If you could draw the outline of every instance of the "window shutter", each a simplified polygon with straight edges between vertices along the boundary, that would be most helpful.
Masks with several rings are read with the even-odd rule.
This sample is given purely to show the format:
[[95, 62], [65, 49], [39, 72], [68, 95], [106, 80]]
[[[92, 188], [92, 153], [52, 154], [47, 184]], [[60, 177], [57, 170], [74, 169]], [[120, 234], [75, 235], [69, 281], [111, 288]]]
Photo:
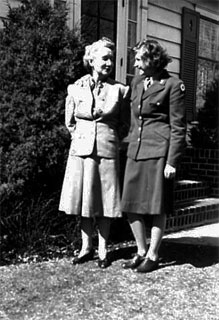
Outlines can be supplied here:
[[199, 21], [200, 13], [196, 12], [184, 7], [183, 9], [182, 22], [182, 50], [181, 55], [182, 59], [181, 66], [181, 78], [184, 82], [186, 87], [186, 94], [185, 101], [186, 105], [187, 121], [191, 121], [195, 120], [196, 114], [195, 110], [196, 98], [197, 69], [198, 57], [198, 51], [199, 29]]

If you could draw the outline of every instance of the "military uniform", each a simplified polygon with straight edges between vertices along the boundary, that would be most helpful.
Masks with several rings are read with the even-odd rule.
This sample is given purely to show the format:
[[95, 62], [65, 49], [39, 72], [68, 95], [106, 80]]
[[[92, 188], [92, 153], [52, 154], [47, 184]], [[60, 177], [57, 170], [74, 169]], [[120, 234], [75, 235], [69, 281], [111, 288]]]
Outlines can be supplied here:
[[167, 184], [171, 182], [164, 178], [164, 170], [166, 162], [175, 168], [180, 160], [185, 144], [186, 125], [184, 99], [185, 95], [185, 87], [183, 83], [180, 79], [170, 76], [166, 70], [164, 70], [157, 78], [153, 79], [152, 85], [145, 90], [144, 87], [145, 76], [137, 76], [132, 83], [131, 106], [131, 127], [129, 135], [129, 144], [127, 154], [128, 159], [125, 173], [124, 186], [122, 201], [122, 211], [129, 212], [144, 214], [160, 214], [168, 209], [168, 191]]

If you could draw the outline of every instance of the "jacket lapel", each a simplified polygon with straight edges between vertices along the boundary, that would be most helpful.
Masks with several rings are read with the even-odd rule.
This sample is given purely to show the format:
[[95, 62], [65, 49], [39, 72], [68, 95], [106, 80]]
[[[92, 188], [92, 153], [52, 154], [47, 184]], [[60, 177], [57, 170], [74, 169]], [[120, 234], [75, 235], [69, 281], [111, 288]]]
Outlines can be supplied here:
[[143, 80], [139, 82], [136, 87], [137, 92], [137, 96], [139, 100], [139, 104], [143, 95], [144, 89], [144, 80]]
[[149, 96], [163, 90], [165, 87], [165, 82], [163, 81], [159, 81], [155, 80], [153, 84], [145, 91], [144, 91], [142, 95], [142, 99], [146, 99]]

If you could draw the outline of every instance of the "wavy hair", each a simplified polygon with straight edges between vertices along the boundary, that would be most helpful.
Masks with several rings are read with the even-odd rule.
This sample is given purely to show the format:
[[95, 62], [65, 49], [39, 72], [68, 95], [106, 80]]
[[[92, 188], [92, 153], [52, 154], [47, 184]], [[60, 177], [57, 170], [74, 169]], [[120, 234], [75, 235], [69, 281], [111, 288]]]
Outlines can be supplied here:
[[158, 71], [161, 70], [167, 66], [172, 60], [172, 59], [167, 52], [166, 49], [161, 46], [160, 43], [154, 40], [147, 40], [143, 39], [143, 40], [137, 43], [133, 49], [134, 52], [136, 53], [142, 50], [143, 54], [142, 53], [142, 58], [146, 60], [149, 60], [150, 66], [157, 69]]
[[115, 49], [115, 44], [109, 38], [103, 37], [97, 41], [93, 42], [91, 45], [87, 45], [85, 48], [85, 53], [83, 57], [83, 63], [85, 68], [89, 71], [91, 70], [90, 61], [94, 58], [96, 53], [99, 49], [99, 48], [104, 47], [111, 49], [114, 53]]

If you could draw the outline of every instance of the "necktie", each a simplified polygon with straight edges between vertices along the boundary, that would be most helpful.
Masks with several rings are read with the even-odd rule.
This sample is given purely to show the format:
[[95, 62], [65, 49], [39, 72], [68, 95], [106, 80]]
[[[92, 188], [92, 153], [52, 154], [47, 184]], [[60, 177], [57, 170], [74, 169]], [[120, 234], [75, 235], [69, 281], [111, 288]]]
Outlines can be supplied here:
[[146, 90], [150, 87], [151, 83], [151, 79], [147, 77], [144, 81], [144, 89]]

